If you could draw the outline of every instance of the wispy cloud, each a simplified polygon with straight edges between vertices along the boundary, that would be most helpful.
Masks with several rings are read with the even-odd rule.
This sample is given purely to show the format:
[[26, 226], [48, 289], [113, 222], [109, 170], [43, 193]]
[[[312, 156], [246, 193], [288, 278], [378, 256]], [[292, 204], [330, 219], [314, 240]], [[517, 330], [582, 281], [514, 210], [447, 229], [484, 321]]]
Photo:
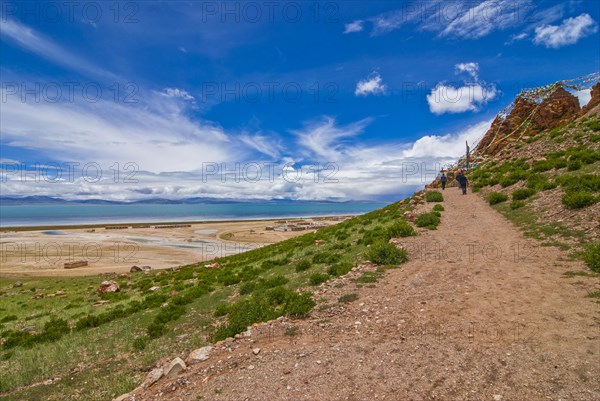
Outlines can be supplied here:
[[344, 28], [345, 28], [343, 33], [345, 34], [352, 33], [361, 32], [364, 28], [364, 21], [362, 20], [357, 20], [352, 22], [345, 24]]
[[117, 79], [116, 75], [110, 72], [98, 67], [92, 63], [74, 54], [38, 32], [18, 22], [4, 18], [0, 19], [0, 34], [23, 48], [55, 63], [81, 74], [107, 79]]
[[589, 14], [584, 13], [576, 17], [564, 19], [560, 25], [543, 25], [535, 28], [535, 36], [532, 41], [538, 45], [543, 45], [548, 48], [558, 48], [576, 43], [582, 38], [590, 35], [594, 33], [598, 30], [598, 25]]
[[334, 117], [324, 117], [318, 120], [306, 122], [304, 128], [300, 130], [293, 130], [292, 133], [297, 136], [298, 141], [301, 146], [320, 158], [324, 158], [330, 161], [338, 161], [344, 154], [344, 149], [348, 149], [344, 145], [343, 140], [349, 138], [354, 137], [362, 133], [367, 125], [372, 121], [368, 118], [343, 126], [338, 126]]

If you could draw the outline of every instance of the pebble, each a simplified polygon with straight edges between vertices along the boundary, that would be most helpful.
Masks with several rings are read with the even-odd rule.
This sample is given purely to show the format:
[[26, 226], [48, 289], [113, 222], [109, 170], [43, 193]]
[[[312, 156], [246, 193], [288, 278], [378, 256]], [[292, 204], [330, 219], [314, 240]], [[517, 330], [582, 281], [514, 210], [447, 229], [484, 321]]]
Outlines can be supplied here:
[[254, 348], [252, 351], [252, 352], [254, 355], [258, 355], [260, 353], [261, 349], [259, 348]]

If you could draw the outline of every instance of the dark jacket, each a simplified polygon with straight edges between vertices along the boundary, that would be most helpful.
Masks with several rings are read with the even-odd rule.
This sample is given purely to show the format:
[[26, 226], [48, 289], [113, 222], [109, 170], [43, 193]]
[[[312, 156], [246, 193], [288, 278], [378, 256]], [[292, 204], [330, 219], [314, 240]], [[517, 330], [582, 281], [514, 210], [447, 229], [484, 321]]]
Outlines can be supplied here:
[[447, 182], [447, 176], [443, 175], [440, 177], [440, 181], [443, 182]]
[[467, 186], [468, 180], [466, 176], [464, 174], [460, 173], [456, 176], [456, 179], [458, 182], [460, 186]]

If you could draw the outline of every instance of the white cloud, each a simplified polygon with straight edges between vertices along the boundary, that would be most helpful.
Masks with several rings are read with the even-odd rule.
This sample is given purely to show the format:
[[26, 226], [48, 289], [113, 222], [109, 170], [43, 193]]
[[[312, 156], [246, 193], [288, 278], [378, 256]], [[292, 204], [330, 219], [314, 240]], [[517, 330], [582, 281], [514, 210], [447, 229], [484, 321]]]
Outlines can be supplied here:
[[489, 101], [495, 98], [497, 94], [497, 90], [492, 86], [488, 88], [484, 87], [477, 83], [458, 87], [439, 83], [426, 98], [431, 112], [435, 114], [454, 113], [460, 113], [468, 111], [477, 111]]
[[358, 82], [354, 93], [357, 96], [363, 96], [372, 95], [385, 94], [386, 86], [383, 82], [381, 77], [379, 73], [375, 72], [367, 78]]
[[410, 148], [403, 152], [403, 157], [423, 157], [440, 158], [453, 160], [457, 157], [465, 153], [465, 141], [467, 141], [472, 149], [490, 127], [493, 120], [487, 120], [476, 124], [458, 133], [439, 136], [433, 135], [427, 135], [417, 140]]
[[364, 28], [364, 21], [360, 20], [357, 20], [350, 23], [345, 24], [345, 29], [343, 33], [346, 34], [350, 33], [361, 32]]
[[185, 100], [194, 100], [194, 97], [184, 90], [176, 88], [166, 88], [161, 92], [160, 93], [161, 95], [170, 98], [181, 98]]
[[438, 115], [446, 113], [461, 113], [469, 111], [477, 111], [489, 101], [494, 99], [498, 93], [495, 85], [486, 85], [478, 79], [479, 64], [475, 62], [469, 62], [465, 63], [460, 63], [455, 65], [455, 74], [466, 73], [470, 76], [471, 80], [466, 82], [461, 86], [448, 85], [440, 81], [426, 97], [431, 112]]
[[218, 125], [205, 121], [194, 121], [186, 116], [186, 108], [175, 99], [151, 93], [139, 94], [145, 101], [137, 104], [119, 103], [109, 100], [102, 100], [92, 103], [77, 99], [73, 102], [52, 103], [48, 102], [35, 102], [35, 97], [25, 103], [18, 96], [6, 94], [3, 88], [4, 101], [2, 107], [2, 138], [10, 146], [27, 148], [38, 152], [39, 156], [52, 160], [86, 162], [92, 161], [109, 165], [115, 162], [135, 162], [141, 169], [158, 172], [163, 171], [189, 170], [200, 167], [204, 161], [225, 160], [238, 156], [242, 150], [231, 145], [229, 136]]
[[477, 81], [478, 79], [479, 64], [474, 62], [470, 62], [466, 63], [460, 63], [455, 65], [455, 69], [456, 73], [466, 72], [468, 74], [474, 79]]
[[563, 20], [560, 25], [544, 25], [540, 26], [535, 29], [535, 35], [533, 42], [538, 45], [543, 45], [549, 48], [559, 48], [568, 45], [574, 44], [582, 38], [596, 32], [598, 27], [593, 18], [588, 13], [584, 13], [576, 17]]

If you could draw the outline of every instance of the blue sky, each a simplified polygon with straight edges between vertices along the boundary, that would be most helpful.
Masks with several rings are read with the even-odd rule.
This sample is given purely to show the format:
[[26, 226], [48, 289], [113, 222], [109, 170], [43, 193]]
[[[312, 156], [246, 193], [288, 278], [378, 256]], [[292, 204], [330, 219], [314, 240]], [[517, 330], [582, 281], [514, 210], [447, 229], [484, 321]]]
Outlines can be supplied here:
[[[234, 198], [347, 199], [397, 200], [430, 180], [437, 166], [452, 161], [464, 151], [465, 140], [472, 144], [484, 133], [496, 113], [505, 107], [522, 88], [543, 85], [600, 70], [600, 1], [528, 1], [489, 0], [461, 2], [359, 2], [191, 2], [1, 2], [0, 38], [2, 94], [0, 131], [2, 136], [3, 195], [44, 195], [76, 198], [137, 199], [148, 197], [179, 198], [198, 196]], [[590, 94], [581, 92], [582, 102]]]

